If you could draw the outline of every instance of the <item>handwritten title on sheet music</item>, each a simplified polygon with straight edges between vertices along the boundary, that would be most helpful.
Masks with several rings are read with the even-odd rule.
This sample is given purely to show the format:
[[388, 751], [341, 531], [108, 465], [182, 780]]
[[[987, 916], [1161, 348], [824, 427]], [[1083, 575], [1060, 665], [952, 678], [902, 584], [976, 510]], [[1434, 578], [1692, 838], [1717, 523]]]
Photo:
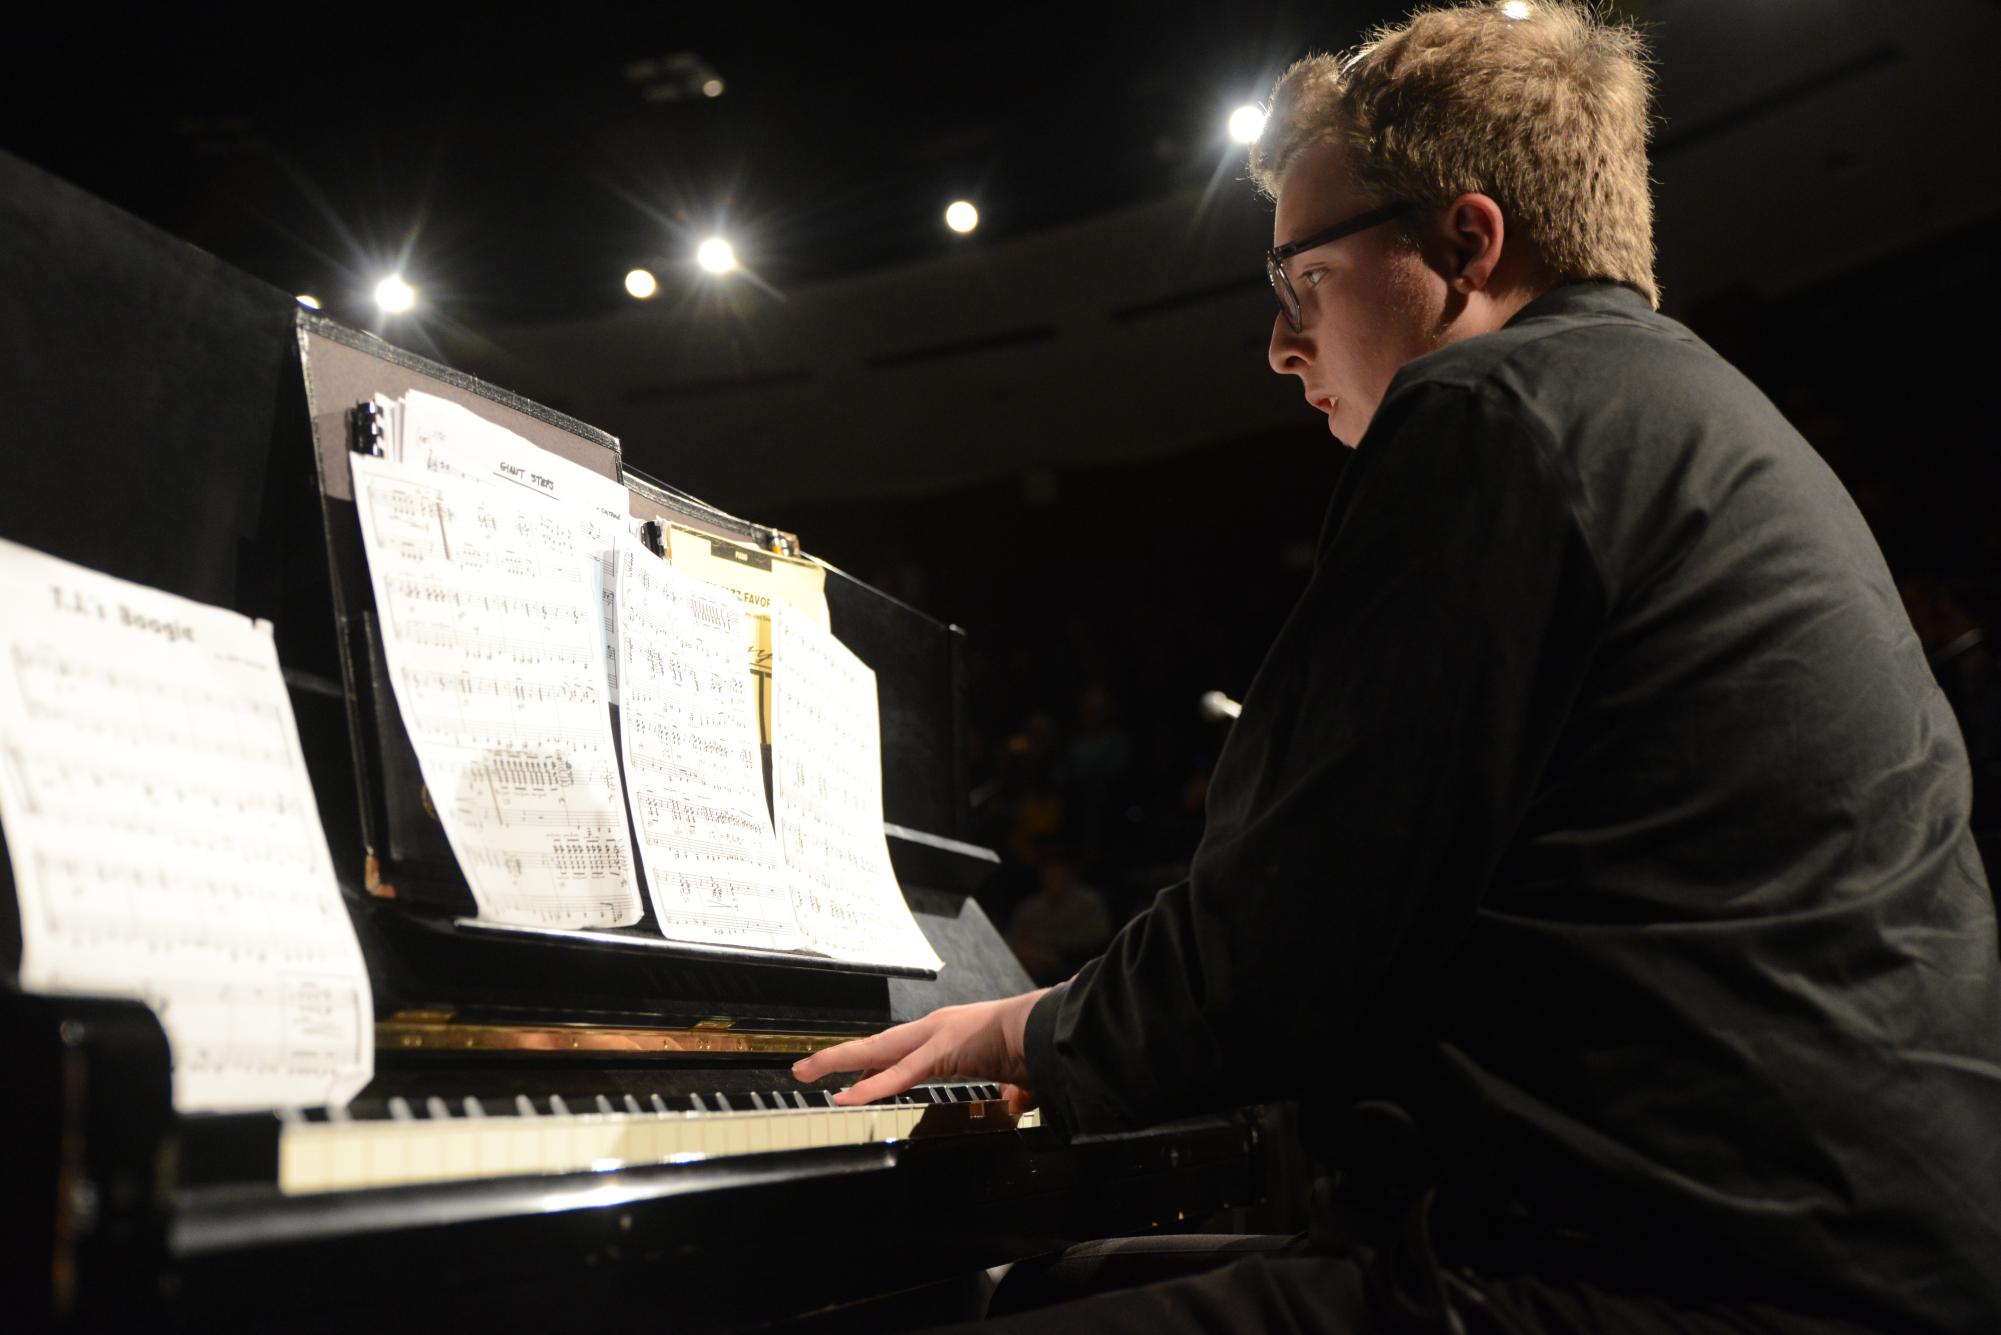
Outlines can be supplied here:
[[498, 464], [499, 471], [505, 476], [517, 482], [524, 482], [546, 493], [555, 494], [556, 482], [502, 459]]
[[[163, 619], [136, 612], [121, 603], [116, 608], [116, 620], [127, 627], [162, 635], [170, 642], [193, 642], [194, 633], [191, 627], [182, 622]], [[89, 617], [108, 622], [114, 620], [110, 607], [98, 600], [59, 585], [49, 585], [55, 607], [62, 612]]]

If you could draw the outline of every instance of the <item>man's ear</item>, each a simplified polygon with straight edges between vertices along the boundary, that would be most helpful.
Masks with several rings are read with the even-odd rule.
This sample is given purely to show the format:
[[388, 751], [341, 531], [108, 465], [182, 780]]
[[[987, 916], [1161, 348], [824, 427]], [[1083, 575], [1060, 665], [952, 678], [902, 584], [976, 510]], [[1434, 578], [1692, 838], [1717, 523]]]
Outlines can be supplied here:
[[1456, 198], [1445, 212], [1445, 277], [1456, 293], [1467, 294], [1486, 288], [1500, 262], [1506, 237], [1505, 221], [1497, 203], [1485, 194], [1469, 193]]

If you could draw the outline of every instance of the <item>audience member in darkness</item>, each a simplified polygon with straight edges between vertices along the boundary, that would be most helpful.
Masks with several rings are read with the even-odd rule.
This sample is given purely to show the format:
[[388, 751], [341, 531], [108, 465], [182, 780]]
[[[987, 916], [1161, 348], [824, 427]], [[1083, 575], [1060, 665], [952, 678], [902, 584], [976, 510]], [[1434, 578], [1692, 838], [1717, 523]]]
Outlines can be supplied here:
[[1066, 808], [1071, 837], [1076, 841], [1082, 865], [1096, 869], [1102, 866], [1108, 827], [1122, 799], [1134, 749], [1131, 738], [1119, 723], [1108, 691], [1096, 686], [1083, 694], [1078, 703], [1076, 731], [1067, 747], [1066, 779], [1069, 796]]
[[1097, 955], [1111, 938], [1114, 924], [1106, 897], [1098, 889], [1078, 879], [1076, 860], [1067, 850], [1053, 846], [1043, 854], [1037, 867], [1038, 892], [1015, 907], [1008, 925], [1007, 942], [1037, 985], [1048, 985], [1070, 977], [1083, 963]]

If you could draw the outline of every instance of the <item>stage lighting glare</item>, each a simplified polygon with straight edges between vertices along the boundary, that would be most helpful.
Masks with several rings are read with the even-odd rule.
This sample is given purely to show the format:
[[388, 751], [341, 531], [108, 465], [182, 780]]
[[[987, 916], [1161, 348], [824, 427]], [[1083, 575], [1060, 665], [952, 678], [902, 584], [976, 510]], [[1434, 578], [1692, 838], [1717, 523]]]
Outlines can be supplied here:
[[725, 274], [737, 268], [738, 261], [731, 243], [722, 237], [711, 237], [701, 242], [696, 253], [696, 259], [701, 268], [713, 274]]
[[1525, 20], [1531, 16], [1531, 5], [1528, 0], [1504, 0], [1500, 7], [1504, 17], [1513, 20]]
[[297, 295], [295, 299], [304, 308], [316, 311], [322, 309], [322, 304], [317, 297], [303, 293]]
[[960, 234], [968, 234], [975, 230], [979, 223], [979, 214], [977, 209], [970, 201], [958, 200], [950, 204], [945, 211], [944, 218], [947, 226], [953, 231]]
[[651, 299], [658, 291], [658, 284], [654, 275], [645, 268], [634, 268], [625, 276], [624, 283], [626, 291], [633, 297], [640, 300]]
[[1231, 113], [1228, 123], [1228, 131], [1232, 139], [1239, 143], [1247, 144], [1257, 141], [1265, 122], [1266, 114], [1262, 109], [1253, 105], [1242, 105]]
[[701, 87], [702, 94], [707, 98], [716, 98], [721, 96], [725, 90], [725, 82], [720, 78], [710, 78], [703, 83]]
[[407, 312], [414, 306], [417, 294], [399, 273], [381, 279], [374, 289], [374, 298], [381, 310], [391, 314]]

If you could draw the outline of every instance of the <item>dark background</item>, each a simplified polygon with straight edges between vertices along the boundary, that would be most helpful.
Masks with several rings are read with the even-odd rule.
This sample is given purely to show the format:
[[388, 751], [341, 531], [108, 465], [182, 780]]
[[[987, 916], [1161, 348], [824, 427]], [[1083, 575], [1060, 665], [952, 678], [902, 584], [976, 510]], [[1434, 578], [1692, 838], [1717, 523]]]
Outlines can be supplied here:
[[[320, 297], [329, 313], [614, 432], [633, 465], [746, 516], [799, 532], [810, 551], [972, 633], [972, 768], [981, 832], [1015, 863], [992, 902], [1003, 915], [1052, 857], [1074, 863], [1123, 913], [1174, 872], [1199, 835], [1202, 785], [1222, 733], [1195, 709], [1204, 689], [1240, 694], [1307, 571], [1320, 512], [1345, 453], [1261, 360], [1271, 314], [1258, 257], [1270, 224], [1221, 125], [1306, 49], [1343, 49], [1400, 5], [1276, 3], [1073, 7], [573, 6], [536, 12], [340, 8], [279, 32], [268, 17], [113, 9], [34, 21], [12, 32], [4, 147], [271, 284]], [[2001, 473], [1991, 318], [2001, 200], [1992, 136], [2001, 102], [1983, 56], [2001, 42], [2001, 14], [1984, 0], [1627, 0], [1657, 54], [1656, 202], [1665, 304], [1765, 389], [1841, 476], [1941, 637], [2001, 613]], [[735, 241], [747, 271], [719, 284], [690, 265], [694, 242], [716, 230]], [[400, 268], [421, 291], [412, 316], [381, 317], [367, 297], [377, 277]], [[939, 214], [957, 196], [980, 204], [980, 232], [952, 238]], [[620, 288], [634, 264], [659, 273], [662, 295], [642, 306]]]

